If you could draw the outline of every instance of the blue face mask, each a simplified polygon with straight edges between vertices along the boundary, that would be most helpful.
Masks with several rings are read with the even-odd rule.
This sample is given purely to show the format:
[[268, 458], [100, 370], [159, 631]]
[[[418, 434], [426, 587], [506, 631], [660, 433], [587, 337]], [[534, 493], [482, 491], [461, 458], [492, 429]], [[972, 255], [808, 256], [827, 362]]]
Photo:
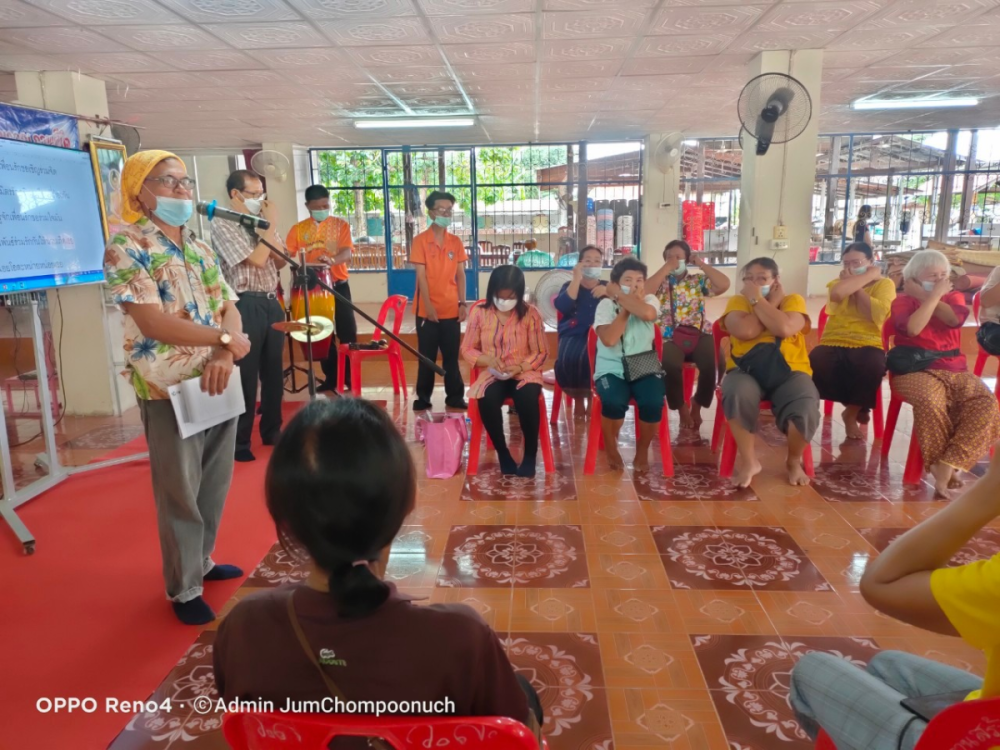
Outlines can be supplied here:
[[154, 215], [166, 224], [173, 227], [179, 227], [184, 225], [191, 218], [193, 211], [193, 201], [190, 199], [183, 199], [161, 196], [157, 196], [157, 206], [152, 212]]
[[686, 263], [684, 260], [680, 260], [677, 268], [671, 271], [671, 275], [677, 277], [683, 276], [686, 272]]
[[630, 286], [620, 285], [621, 294], [626, 296], [630, 294], [631, 292], [631, 288]]
[[855, 275], [861, 275], [867, 272], [869, 266], [864, 266], [860, 267], [855, 267], [850, 270]]
[[329, 217], [330, 213], [330, 209], [324, 209], [322, 210], [311, 210], [310, 213], [313, 219], [318, 222], [321, 223]]
[[600, 278], [602, 273], [602, 268], [598, 267], [583, 267], [582, 270], [583, 276], [586, 278], [595, 280]]
[[932, 292], [936, 286], [936, 282], [930, 281], [923, 281], [922, 284], [923, 289], [927, 292]]
[[771, 285], [769, 284], [760, 287], [760, 293], [762, 297], [767, 297], [771, 289]]

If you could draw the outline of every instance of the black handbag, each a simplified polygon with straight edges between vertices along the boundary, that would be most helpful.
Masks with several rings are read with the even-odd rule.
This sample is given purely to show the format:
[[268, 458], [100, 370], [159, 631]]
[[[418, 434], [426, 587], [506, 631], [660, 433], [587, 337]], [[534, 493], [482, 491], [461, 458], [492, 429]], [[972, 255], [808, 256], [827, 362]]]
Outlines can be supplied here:
[[752, 347], [746, 354], [741, 357], [733, 359], [738, 369], [754, 378], [765, 394], [769, 394], [786, 382], [792, 376], [792, 371], [780, 350], [781, 339], [776, 339], [775, 343], [759, 343]]
[[648, 377], [663, 377], [662, 365], [654, 349], [636, 354], [623, 356], [623, 362], [624, 378], [626, 382], [633, 383]]
[[977, 341], [983, 350], [989, 354], [995, 356], [1000, 356], [1000, 324], [989, 322], [985, 322], [979, 328], [976, 335]]
[[959, 356], [962, 352], [958, 349], [946, 351], [936, 351], [910, 346], [895, 346], [888, 353], [886, 360], [887, 370], [896, 375], [911, 374], [925, 370], [936, 361], [943, 358]]

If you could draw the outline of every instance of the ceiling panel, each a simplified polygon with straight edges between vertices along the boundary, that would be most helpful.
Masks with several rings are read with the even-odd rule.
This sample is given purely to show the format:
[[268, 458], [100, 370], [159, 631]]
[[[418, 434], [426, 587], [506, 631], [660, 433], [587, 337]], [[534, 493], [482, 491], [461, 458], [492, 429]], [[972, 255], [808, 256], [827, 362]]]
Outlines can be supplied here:
[[536, 0], [420, 0], [420, 6], [424, 13], [430, 16], [441, 15], [465, 15], [485, 13], [507, 13], [530, 12], [535, 10]]
[[433, 23], [434, 33], [438, 41], [449, 44], [486, 44], [517, 41], [533, 41], [535, 36], [533, 15], [527, 14], [512, 14], [498, 15], [490, 14], [474, 16], [449, 16], [436, 18]]
[[456, 65], [493, 64], [506, 64], [512, 62], [533, 62], [535, 58], [535, 48], [533, 44], [522, 42], [510, 42], [506, 43], [480, 44], [460, 44], [448, 45], [443, 48], [445, 55], [451, 63]]
[[406, 44], [425, 44], [431, 41], [421, 19], [416, 17], [382, 18], [351, 18], [332, 21], [321, 21], [318, 25], [329, 38], [338, 44], [348, 46]]
[[[189, 20], [200, 23], [241, 23], [297, 20], [301, 18], [282, 0], [157, 0], [163, 5]], [[321, 0], [326, 3], [331, 0]]]
[[619, 37], [639, 33], [647, 21], [649, 13], [639, 10], [608, 9], [598, 12], [546, 12], [543, 17], [543, 39], [577, 39], [583, 37]]
[[222, 39], [233, 47], [246, 49], [305, 47], [326, 47], [330, 42], [310, 24], [303, 22], [277, 22], [265, 24], [213, 24], [205, 25], [206, 30]]
[[57, 51], [63, 53], [88, 52], [106, 52], [127, 51], [127, 48], [96, 32], [79, 26], [66, 26], [62, 27], [14, 28], [0, 28], [0, 41], [31, 50], [48, 53]]
[[216, 37], [202, 29], [192, 25], [166, 26], [156, 26], [139, 25], [124, 27], [114, 27], [114, 38], [135, 50], [148, 52], [152, 51], [201, 50], [230, 49], [229, 46]]
[[5, 28], [43, 26], [60, 26], [65, 24], [65, 19], [59, 17], [41, 10], [19, 0], [0, 0], [0, 26]]
[[415, 15], [417, 11], [412, 0], [288, 0], [289, 4], [294, 8], [304, 17], [314, 19], [344, 19], [368, 17], [376, 17], [381, 18], [399, 16]]
[[257, 69], [264, 68], [265, 64], [257, 58], [256, 53], [248, 54], [232, 50], [199, 51], [195, 50], [187, 51], [179, 50], [171, 52], [156, 52], [149, 55], [162, 63], [169, 63], [175, 68], [187, 71]]

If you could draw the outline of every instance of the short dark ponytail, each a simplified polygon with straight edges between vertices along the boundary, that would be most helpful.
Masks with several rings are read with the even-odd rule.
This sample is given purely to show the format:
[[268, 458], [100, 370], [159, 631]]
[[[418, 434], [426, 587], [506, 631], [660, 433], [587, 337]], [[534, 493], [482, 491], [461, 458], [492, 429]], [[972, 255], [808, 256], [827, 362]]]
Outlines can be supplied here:
[[416, 479], [413, 462], [403, 436], [385, 411], [366, 400], [343, 398], [332, 401], [316, 401], [303, 408], [285, 429], [272, 454], [265, 481], [266, 504], [275, 523], [279, 538], [292, 554], [305, 551], [317, 567], [329, 573], [329, 591], [340, 616], [347, 618], [367, 616], [387, 600], [391, 589], [363, 562], [377, 559], [381, 551], [391, 543], [414, 504]]

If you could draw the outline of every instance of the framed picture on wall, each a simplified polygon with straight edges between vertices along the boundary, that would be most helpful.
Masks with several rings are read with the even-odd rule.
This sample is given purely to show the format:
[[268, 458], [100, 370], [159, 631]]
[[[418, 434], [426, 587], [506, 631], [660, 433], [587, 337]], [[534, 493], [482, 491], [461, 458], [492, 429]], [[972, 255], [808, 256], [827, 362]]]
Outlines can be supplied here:
[[102, 140], [90, 140], [89, 145], [93, 168], [99, 196], [103, 227], [106, 241], [113, 235], [119, 232], [124, 222], [122, 218], [121, 176], [126, 158], [126, 150], [123, 144]]

